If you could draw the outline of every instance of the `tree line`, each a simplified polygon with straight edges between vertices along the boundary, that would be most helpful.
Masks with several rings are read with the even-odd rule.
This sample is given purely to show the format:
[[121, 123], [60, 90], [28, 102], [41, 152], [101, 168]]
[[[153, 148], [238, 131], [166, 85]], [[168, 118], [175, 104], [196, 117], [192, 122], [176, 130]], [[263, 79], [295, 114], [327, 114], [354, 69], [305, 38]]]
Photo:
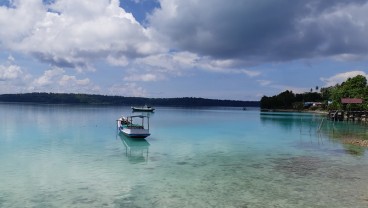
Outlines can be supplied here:
[[269, 97], [265, 96], [263, 96], [260, 102], [260, 105], [262, 109], [295, 109], [300, 110], [304, 108], [304, 103], [307, 102], [319, 102], [323, 101], [323, 99], [320, 93], [316, 92], [308, 92], [300, 94], [296, 94], [291, 91], [287, 90], [277, 95]]
[[[368, 110], [368, 91], [367, 78], [361, 75], [357, 75], [357, 76], [350, 78], [340, 84], [324, 88], [321, 88], [319, 92], [307, 92], [299, 94], [296, 94], [291, 91], [287, 90], [277, 95], [269, 97], [263, 96], [260, 102], [261, 108], [266, 109], [293, 109], [300, 110], [306, 107], [305, 102], [319, 102], [322, 104], [314, 108], [319, 108], [323, 110]], [[341, 101], [342, 98], [359, 98], [363, 100], [363, 104], [342, 104]], [[316, 86], [316, 90], [318, 89]]]
[[190, 97], [176, 98], [156, 98], [134, 97], [114, 96], [100, 95], [84, 94], [62, 93], [38, 93], [33, 93], [11, 94], [4, 94], [0, 95], [0, 102], [40, 103], [47, 104], [86, 104], [109, 105], [119, 105], [132, 106], [136, 105], [138, 106], [142, 105], [165, 106], [197, 107], [198, 106], [214, 106], [237, 107], [242, 107], [246, 106], [251, 107], [259, 107], [259, 101], [246, 101], [228, 100], [210, 99]]

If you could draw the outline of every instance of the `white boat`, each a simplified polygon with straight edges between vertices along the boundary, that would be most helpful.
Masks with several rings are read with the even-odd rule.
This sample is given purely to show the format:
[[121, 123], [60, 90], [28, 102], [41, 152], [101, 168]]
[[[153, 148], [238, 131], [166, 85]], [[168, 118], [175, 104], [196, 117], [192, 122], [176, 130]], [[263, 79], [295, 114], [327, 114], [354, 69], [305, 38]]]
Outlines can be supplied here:
[[[137, 115], [135, 116], [121, 117], [117, 120], [117, 124], [118, 130], [124, 134], [129, 137], [136, 138], [144, 138], [150, 135], [149, 130], [149, 116]], [[137, 124], [136, 120], [140, 120], [138, 119], [142, 120], [138, 123]]]
[[131, 107], [133, 111], [138, 111], [149, 112], [153, 112], [155, 109], [150, 106], [144, 105], [146, 106], [138, 107]]

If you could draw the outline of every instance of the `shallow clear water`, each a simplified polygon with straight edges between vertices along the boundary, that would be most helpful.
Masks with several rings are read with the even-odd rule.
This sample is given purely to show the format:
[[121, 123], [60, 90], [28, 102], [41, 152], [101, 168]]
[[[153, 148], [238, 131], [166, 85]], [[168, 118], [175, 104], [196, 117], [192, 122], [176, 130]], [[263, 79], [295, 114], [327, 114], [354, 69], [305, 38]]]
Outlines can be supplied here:
[[[325, 122], [321, 131], [317, 132], [322, 117], [316, 115], [301, 113], [262, 113], [257, 109], [242, 110], [234, 108], [187, 109], [181, 108], [157, 108], [155, 113], [150, 114], [150, 126], [152, 135], [144, 140], [132, 140], [117, 134], [115, 120], [122, 114], [131, 114], [130, 108], [124, 107], [0, 104], [1, 123], [0, 130], [0, 207], [294, 207], [368, 207], [368, 166], [366, 148], [357, 148], [343, 144], [332, 135], [342, 129], [355, 129], [354, 125], [335, 125]], [[366, 127], [357, 125], [361, 132], [366, 135]]]

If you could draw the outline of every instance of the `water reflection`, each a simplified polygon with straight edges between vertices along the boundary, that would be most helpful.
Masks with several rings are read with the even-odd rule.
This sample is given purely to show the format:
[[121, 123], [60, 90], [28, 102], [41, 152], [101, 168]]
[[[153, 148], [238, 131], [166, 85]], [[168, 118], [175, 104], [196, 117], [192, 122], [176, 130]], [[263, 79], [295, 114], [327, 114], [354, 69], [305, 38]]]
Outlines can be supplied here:
[[302, 113], [292, 112], [261, 112], [260, 115], [261, 122], [265, 125], [276, 125], [281, 127], [286, 130], [290, 131], [294, 128], [298, 128], [302, 127], [306, 128], [315, 128], [321, 119], [322, 118], [318, 115]]
[[133, 109], [132, 114], [135, 115], [140, 115], [148, 117], [150, 117], [154, 115], [154, 112], [148, 112], [134, 111]]
[[363, 156], [367, 148], [368, 132], [366, 124], [355, 122], [338, 122], [326, 120], [321, 126], [320, 133], [326, 136], [334, 142], [341, 143], [346, 153], [357, 156]]
[[119, 136], [126, 149], [126, 155], [131, 163], [136, 163], [147, 162], [148, 158], [149, 147], [150, 145], [146, 139], [142, 138], [131, 138], [124, 135], [120, 133], [118, 136]]
[[328, 120], [323, 116], [314, 114], [291, 112], [260, 112], [260, 120], [264, 126], [274, 126], [281, 127], [285, 132], [300, 131], [300, 139], [310, 138], [309, 142], [303, 139], [299, 145], [305, 148], [314, 147], [315, 138], [317, 138], [317, 144], [319, 145], [323, 144], [323, 139], [341, 144], [341, 149], [343, 153], [355, 156], [363, 156], [368, 146], [368, 132], [366, 124], [355, 122], [336, 122]]

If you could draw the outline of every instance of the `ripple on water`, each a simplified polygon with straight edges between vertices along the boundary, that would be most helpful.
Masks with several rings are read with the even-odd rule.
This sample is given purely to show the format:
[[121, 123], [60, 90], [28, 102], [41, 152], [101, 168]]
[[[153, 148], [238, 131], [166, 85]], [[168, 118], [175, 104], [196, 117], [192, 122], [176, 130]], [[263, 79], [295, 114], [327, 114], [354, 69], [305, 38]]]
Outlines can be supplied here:
[[180, 162], [175, 163], [178, 165], [184, 165], [188, 164], [188, 162], [182, 161]]
[[0, 197], [0, 207], [5, 207], [4, 204], [6, 203], [5, 199], [1, 196]]

